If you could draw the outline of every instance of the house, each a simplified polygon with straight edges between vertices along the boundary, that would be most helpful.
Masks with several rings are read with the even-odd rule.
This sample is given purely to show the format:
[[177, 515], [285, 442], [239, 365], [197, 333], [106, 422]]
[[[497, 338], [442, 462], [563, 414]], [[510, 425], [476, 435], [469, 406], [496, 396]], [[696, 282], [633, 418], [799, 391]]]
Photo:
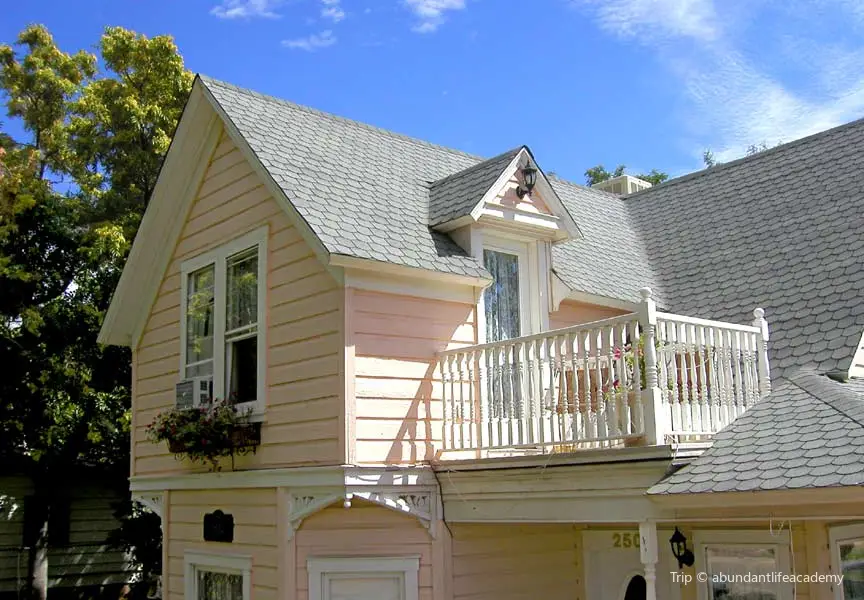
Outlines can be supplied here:
[[[133, 348], [132, 493], [161, 515], [164, 541], [163, 591], [169, 600], [392, 598], [411, 600], [558, 598], [576, 599], [859, 598], [864, 562], [864, 383], [864, 263], [864, 122], [856, 122], [623, 197], [546, 175], [526, 146], [486, 160], [198, 76], [103, 326], [100, 341]], [[262, 425], [258, 452], [217, 473], [176, 460], [165, 445], [147, 442], [145, 426], [184, 395], [191, 380], [193, 404], [208, 396], [232, 397]], [[219, 511], [233, 519], [231, 542], [203, 541], [203, 520]], [[702, 572], [729, 574], [733, 581], [701, 581]]]
[[[69, 486], [69, 497], [56, 498], [49, 527], [49, 535], [46, 567], [50, 598], [81, 597], [86, 594], [93, 598], [118, 598], [123, 586], [133, 581], [136, 571], [130, 557], [110, 543], [109, 537], [121, 524], [115, 517], [116, 504], [123, 500], [123, 495], [100, 478], [91, 475], [76, 473], [76, 486]], [[0, 474], [0, 599], [20, 599], [28, 578], [28, 528], [33, 527], [28, 516], [28, 506], [33, 497], [32, 478], [19, 474]]]

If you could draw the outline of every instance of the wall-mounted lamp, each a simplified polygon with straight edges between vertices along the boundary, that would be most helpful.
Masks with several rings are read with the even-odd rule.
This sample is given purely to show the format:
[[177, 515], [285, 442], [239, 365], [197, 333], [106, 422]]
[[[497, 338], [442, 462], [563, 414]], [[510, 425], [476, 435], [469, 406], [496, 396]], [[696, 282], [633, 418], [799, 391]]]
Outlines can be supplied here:
[[519, 185], [516, 190], [517, 196], [521, 199], [527, 194], [531, 193], [536, 183], [537, 173], [537, 169], [526, 164], [521, 170], [522, 180], [524, 185]]
[[695, 558], [693, 552], [687, 548], [687, 538], [679, 530], [676, 525], [675, 530], [669, 541], [670, 543], [673, 555], [678, 560], [679, 569], [681, 569], [685, 566], [693, 566]]

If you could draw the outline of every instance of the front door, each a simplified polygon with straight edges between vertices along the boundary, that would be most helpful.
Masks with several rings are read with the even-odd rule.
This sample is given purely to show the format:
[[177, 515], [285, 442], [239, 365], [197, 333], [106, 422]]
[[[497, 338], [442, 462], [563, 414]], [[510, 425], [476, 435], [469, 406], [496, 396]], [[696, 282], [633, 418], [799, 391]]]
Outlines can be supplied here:
[[[640, 557], [638, 529], [628, 530], [583, 531], [583, 542], [585, 561], [585, 576], [587, 600], [644, 600], [646, 592], [644, 569]], [[660, 562], [656, 565], [657, 599], [680, 600], [680, 586], [672, 584], [670, 573], [677, 567], [670, 552], [663, 552], [661, 547]], [[668, 539], [673, 533], [660, 531], [657, 539]]]

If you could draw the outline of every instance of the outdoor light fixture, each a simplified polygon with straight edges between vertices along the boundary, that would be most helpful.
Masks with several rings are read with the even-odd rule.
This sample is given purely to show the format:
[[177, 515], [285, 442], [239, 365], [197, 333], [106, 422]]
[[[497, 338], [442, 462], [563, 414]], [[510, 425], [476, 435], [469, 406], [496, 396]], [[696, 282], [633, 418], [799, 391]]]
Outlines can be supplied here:
[[687, 548], [687, 538], [679, 530], [676, 525], [675, 531], [669, 541], [670, 543], [673, 555], [678, 560], [679, 569], [681, 569], [685, 566], [693, 566], [695, 558], [693, 552]]
[[537, 169], [526, 164], [521, 170], [522, 177], [524, 188], [520, 184], [516, 190], [517, 195], [520, 199], [532, 191], [536, 183], [537, 173]]

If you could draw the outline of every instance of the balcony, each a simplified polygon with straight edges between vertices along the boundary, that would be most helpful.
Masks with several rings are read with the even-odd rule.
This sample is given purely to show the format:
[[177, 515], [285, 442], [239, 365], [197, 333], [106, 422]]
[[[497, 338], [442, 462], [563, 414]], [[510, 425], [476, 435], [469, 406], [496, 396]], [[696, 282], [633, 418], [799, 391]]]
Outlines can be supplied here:
[[642, 301], [636, 313], [499, 342], [460, 348], [440, 353], [438, 359], [443, 386], [445, 451], [509, 452], [514, 454], [536, 452], [568, 452], [580, 449], [707, 441], [771, 390], [767, 350], [768, 330], [762, 309], [756, 309], [752, 326], [694, 318], [657, 311], [649, 289], [642, 289]]

